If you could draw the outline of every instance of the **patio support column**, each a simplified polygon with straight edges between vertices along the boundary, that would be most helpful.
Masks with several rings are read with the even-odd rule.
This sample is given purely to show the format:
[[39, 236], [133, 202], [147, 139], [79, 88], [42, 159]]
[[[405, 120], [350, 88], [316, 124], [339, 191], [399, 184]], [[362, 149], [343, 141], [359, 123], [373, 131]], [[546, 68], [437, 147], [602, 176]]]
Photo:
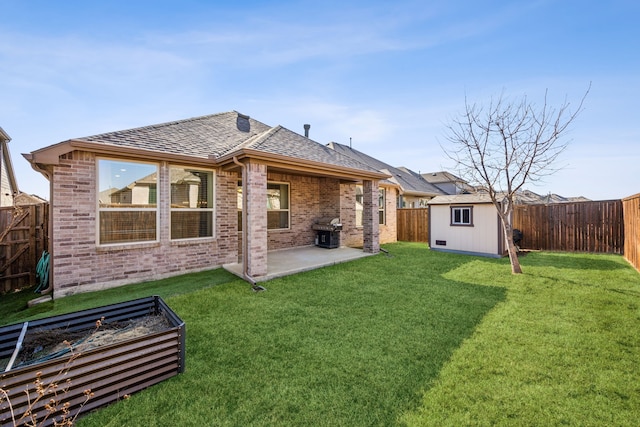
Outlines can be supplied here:
[[267, 274], [267, 170], [266, 165], [248, 161], [243, 169], [243, 270], [249, 277], [260, 276]]
[[380, 248], [379, 243], [379, 198], [378, 181], [366, 180], [363, 183], [363, 251], [369, 253], [378, 253]]

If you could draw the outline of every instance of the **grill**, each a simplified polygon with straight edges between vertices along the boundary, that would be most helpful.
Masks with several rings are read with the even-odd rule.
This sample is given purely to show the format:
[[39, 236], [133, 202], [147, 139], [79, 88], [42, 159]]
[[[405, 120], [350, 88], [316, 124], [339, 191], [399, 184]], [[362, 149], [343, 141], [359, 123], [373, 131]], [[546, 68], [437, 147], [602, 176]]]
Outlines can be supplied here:
[[342, 229], [342, 225], [340, 222], [339, 218], [321, 218], [312, 225], [312, 229], [316, 232], [316, 245], [325, 248], [335, 248], [339, 247], [339, 233]]

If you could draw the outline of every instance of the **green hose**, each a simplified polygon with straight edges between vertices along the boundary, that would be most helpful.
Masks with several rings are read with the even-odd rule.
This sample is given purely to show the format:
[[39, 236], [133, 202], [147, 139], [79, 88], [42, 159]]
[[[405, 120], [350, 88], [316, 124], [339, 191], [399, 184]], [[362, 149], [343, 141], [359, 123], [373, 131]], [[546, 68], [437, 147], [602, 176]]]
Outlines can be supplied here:
[[45, 249], [37, 265], [36, 272], [36, 278], [38, 281], [38, 285], [35, 290], [35, 293], [39, 293], [48, 287], [49, 281], [49, 261], [50, 255]]

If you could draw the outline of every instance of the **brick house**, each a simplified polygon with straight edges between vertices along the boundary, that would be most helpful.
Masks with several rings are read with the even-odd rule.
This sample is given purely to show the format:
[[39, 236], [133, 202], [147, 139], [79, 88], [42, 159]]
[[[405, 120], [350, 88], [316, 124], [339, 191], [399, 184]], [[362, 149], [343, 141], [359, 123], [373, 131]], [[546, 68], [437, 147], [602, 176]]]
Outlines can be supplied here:
[[[381, 242], [395, 241], [395, 189], [393, 185], [379, 186], [388, 175], [281, 126], [272, 127], [234, 111], [63, 141], [23, 156], [50, 181], [50, 214], [51, 289], [59, 296], [116, 286], [220, 267], [225, 264], [242, 262], [245, 279], [251, 281], [267, 273], [267, 251], [313, 245], [316, 233], [310, 228], [319, 218], [338, 217], [343, 225], [341, 245], [362, 248], [364, 252], [377, 253]], [[380, 238], [380, 224], [394, 230]]]
[[427, 202], [435, 196], [447, 194], [439, 188], [425, 180], [421, 175], [405, 167], [394, 167], [380, 160], [370, 156], [349, 146], [333, 142], [326, 145], [336, 151], [362, 163], [387, 175], [389, 177], [379, 183], [381, 187], [385, 186], [395, 188], [396, 197], [388, 203], [395, 203], [396, 208], [427, 208]]

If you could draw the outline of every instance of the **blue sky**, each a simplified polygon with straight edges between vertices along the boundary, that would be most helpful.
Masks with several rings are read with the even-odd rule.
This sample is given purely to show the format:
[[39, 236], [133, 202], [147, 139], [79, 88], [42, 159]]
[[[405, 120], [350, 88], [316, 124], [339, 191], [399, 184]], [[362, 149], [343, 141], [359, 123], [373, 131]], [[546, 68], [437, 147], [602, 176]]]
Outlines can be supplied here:
[[566, 99], [575, 108], [591, 83], [584, 109], [563, 141], [571, 141], [557, 164], [565, 168], [529, 190], [600, 200], [625, 197], [640, 192], [640, 4], [637, 0], [441, 1], [197, 1], [60, 1], [0, 0], [0, 126], [13, 138], [9, 145], [20, 190], [48, 197], [48, 184], [20, 155], [68, 139], [236, 109], [271, 126], [280, 124], [303, 135], [303, 123], [311, 123], [310, 137], [323, 144], [333, 141], [349, 145], [392, 165], [405, 166], [422, 173], [454, 168], [440, 147], [446, 145], [447, 125], [464, 107], [464, 98], [480, 104], [499, 94], [541, 101], [547, 89], [551, 104], [558, 105]]

